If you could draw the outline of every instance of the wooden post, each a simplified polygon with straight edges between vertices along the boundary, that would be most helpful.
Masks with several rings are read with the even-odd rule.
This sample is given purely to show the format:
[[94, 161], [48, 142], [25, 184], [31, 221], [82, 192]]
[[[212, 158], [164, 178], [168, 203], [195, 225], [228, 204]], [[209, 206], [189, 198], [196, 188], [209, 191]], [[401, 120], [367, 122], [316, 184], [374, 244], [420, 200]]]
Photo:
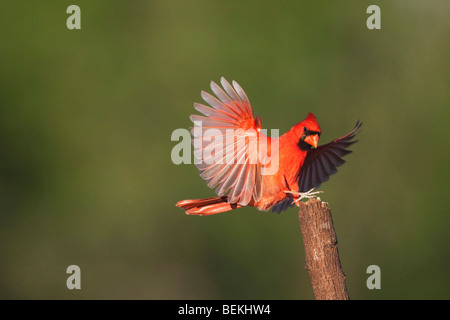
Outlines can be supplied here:
[[319, 201], [321, 199], [309, 199], [308, 202], [299, 202], [299, 217], [301, 229], [305, 250], [305, 268], [309, 273], [316, 301], [317, 300], [349, 300], [348, 294], [345, 282], [346, 277], [341, 266], [338, 252], [337, 239], [328, 203]]

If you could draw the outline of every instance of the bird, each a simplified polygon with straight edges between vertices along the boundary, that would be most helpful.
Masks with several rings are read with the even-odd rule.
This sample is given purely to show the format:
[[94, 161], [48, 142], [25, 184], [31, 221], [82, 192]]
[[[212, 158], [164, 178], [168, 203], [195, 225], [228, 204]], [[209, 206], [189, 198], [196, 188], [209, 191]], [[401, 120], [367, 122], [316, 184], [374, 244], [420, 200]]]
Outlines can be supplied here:
[[[270, 211], [280, 213], [290, 207], [297, 205], [303, 200], [317, 197], [322, 191], [315, 190], [332, 175], [337, 172], [337, 168], [346, 162], [342, 158], [352, 152], [347, 148], [355, 143], [354, 139], [362, 125], [359, 120], [349, 133], [328, 143], [319, 146], [318, 141], [322, 131], [314, 114], [309, 112], [306, 118], [296, 124], [286, 133], [277, 137], [269, 137], [262, 128], [261, 118], [254, 115], [249, 99], [240, 85], [234, 80], [230, 84], [223, 76], [220, 80], [222, 87], [211, 80], [210, 87], [215, 96], [205, 91], [201, 91], [201, 97], [209, 106], [194, 102], [194, 108], [203, 115], [194, 114], [189, 117], [194, 124], [190, 129], [193, 139], [195, 162], [201, 176], [210, 188], [215, 189], [217, 196], [208, 198], [180, 200], [175, 205], [183, 209], [187, 215], [206, 216], [229, 211], [247, 206], [254, 207], [261, 211]], [[225, 139], [232, 132], [233, 140]], [[270, 170], [272, 165], [275, 170]]]

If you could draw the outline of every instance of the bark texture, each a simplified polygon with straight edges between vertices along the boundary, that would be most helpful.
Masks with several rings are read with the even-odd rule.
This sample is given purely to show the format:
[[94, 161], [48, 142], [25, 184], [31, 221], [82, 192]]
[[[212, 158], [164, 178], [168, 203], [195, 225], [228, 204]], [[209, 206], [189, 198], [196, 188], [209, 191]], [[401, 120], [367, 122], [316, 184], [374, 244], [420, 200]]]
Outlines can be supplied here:
[[299, 217], [306, 258], [305, 263], [305, 267], [310, 276], [313, 289], [316, 300], [349, 300], [348, 294], [345, 281], [346, 277], [342, 269], [339, 257], [338, 248], [338, 244], [335, 230], [332, 219], [331, 212], [326, 202], [322, 202], [317, 199], [310, 199], [306, 202], [300, 202], [299, 207]]

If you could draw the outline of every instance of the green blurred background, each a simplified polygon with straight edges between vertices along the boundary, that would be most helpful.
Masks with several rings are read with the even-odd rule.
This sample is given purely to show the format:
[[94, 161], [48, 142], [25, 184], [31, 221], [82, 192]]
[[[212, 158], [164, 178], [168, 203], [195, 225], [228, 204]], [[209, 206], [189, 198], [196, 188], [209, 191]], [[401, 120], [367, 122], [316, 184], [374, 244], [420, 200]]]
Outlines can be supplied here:
[[[330, 204], [339, 242], [340, 255], [351, 299], [450, 299], [450, 251], [448, 201], [449, 182], [450, 30], [450, 1], [241, 1], [1, 1], [0, 85], [0, 299], [313, 299], [313, 294], [304, 262], [304, 253], [296, 207], [277, 215], [248, 208], [209, 217], [190, 217], [174, 205], [178, 200], [214, 196], [192, 165], [175, 165], [171, 162], [172, 130], [189, 127], [194, 102], [201, 102], [200, 90], [209, 90], [209, 80], [219, 81], [221, 76], [238, 81], [248, 94], [256, 114], [261, 116], [264, 128], [278, 128], [282, 134], [312, 111], [323, 129], [322, 144], [348, 132], [359, 118], [365, 124], [348, 162], [321, 189], [326, 192], [321, 198]], [[381, 30], [366, 29], [366, 8], [373, 3], [381, 6]], [[66, 268], [73, 263], [81, 268], [81, 290], [66, 289]], [[81, 30], [66, 29], [67, 7], [72, 3], [81, 7]], [[381, 290], [368, 290], [366, 268], [374, 264], [381, 267]]]

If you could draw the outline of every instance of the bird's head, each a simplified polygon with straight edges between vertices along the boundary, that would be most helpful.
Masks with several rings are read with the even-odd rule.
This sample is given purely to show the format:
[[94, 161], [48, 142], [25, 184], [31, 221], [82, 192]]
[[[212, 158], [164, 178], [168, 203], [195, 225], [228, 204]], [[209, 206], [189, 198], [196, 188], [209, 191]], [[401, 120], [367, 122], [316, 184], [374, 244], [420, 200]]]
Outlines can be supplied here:
[[302, 121], [295, 126], [297, 132], [299, 137], [298, 144], [301, 150], [308, 150], [312, 147], [317, 148], [320, 135], [321, 135], [321, 130], [316, 118], [310, 111], [307, 117]]

